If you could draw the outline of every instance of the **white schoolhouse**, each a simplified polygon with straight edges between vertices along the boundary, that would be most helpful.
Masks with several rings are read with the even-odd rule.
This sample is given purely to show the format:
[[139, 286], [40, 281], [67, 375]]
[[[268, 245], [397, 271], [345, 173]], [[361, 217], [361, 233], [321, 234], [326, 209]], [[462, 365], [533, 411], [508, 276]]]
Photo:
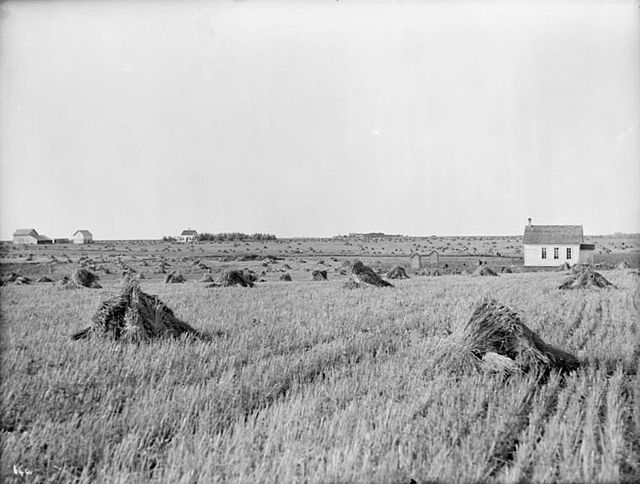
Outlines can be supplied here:
[[591, 263], [595, 249], [595, 244], [584, 244], [583, 227], [579, 225], [533, 225], [529, 217], [529, 222], [524, 231], [524, 267], [547, 266], [559, 266], [565, 263], [572, 265], [579, 263]]

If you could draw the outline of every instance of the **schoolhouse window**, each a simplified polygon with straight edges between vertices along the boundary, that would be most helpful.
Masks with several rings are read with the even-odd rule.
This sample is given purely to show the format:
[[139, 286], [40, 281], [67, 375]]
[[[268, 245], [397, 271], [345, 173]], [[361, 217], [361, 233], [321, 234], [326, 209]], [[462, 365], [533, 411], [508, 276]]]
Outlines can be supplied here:
[[547, 251], [546, 247], [542, 247], [541, 252], [541, 257], [542, 259], [546, 259], [547, 257]]
[[554, 259], [559, 259], [559, 248], [555, 247], [557, 248], [554, 248]]
[[567, 248], [566, 251], [566, 259], [570, 260], [572, 257], [572, 250], [571, 248]]

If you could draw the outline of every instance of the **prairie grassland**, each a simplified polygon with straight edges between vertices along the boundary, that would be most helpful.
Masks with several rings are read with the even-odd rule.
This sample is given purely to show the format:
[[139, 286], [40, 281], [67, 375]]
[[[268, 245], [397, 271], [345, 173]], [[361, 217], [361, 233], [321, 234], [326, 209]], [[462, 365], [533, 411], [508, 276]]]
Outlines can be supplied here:
[[[342, 289], [340, 281], [259, 284], [256, 288], [206, 288], [193, 282], [173, 286], [142, 280], [143, 290], [160, 296], [183, 320], [214, 335], [213, 341], [165, 340], [136, 346], [95, 339], [73, 343], [68, 335], [85, 326], [101, 301], [116, 291], [115, 284], [99, 290], [60, 290], [48, 285], [2, 287], [1, 392], [2, 396], [1, 479], [38, 482], [410, 482], [444, 481], [637, 482], [640, 478], [640, 303], [638, 278], [626, 270], [603, 273], [619, 288], [607, 290], [561, 291], [556, 289], [565, 276], [557, 273], [522, 273], [493, 278], [448, 276], [397, 281], [395, 289]], [[543, 339], [578, 355], [586, 363], [580, 371], [562, 379], [554, 376], [542, 385], [532, 376], [454, 375], [437, 369], [432, 356], [449, 331], [467, 320], [476, 304], [488, 295], [514, 308]]]

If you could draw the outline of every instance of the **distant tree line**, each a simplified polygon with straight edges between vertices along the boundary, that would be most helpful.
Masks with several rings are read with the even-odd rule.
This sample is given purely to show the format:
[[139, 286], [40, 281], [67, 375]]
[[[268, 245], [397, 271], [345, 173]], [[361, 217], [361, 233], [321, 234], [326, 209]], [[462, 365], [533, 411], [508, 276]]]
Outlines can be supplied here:
[[240, 241], [269, 241], [276, 240], [276, 236], [273, 234], [256, 233], [252, 234], [248, 234], [236, 232], [231, 233], [219, 233], [215, 234], [209, 233], [202, 233], [198, 234], [197, 239], [199, 241], [212, 241], [217, 242]]

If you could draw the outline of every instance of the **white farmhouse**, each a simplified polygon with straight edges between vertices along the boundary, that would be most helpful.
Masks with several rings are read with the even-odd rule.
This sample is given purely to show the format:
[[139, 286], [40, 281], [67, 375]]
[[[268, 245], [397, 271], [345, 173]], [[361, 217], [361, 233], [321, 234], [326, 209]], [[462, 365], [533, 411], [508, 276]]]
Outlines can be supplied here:
[[47, 236], [38, 234], [35, 229], [17, 229], [13, 235], [13, 244], [25, 244], [32, 245], [51, 244], [52, 240]]
[[180, 236], [176, 239], [180, 242], [194, 242], [198, 235], [197, 231], [192, 229], [185, 229], [187, 230], [183, 230]]
[[73, 243], [78, 244], [88, 244], [93, 242], [93, 237], [90, 231], [86, 230], [77, 230], [73, 235]]
[[567, 263], [571, 265], [578, 263], [591, 263], [595, 248], [595, 244], [584, 244], [583, 227], [579, 225], [533, 225], [529, 217], [529, 224], [525, 227], [524, 236], [524, 265], [529, 267], [542, 266], [557, 266]]

